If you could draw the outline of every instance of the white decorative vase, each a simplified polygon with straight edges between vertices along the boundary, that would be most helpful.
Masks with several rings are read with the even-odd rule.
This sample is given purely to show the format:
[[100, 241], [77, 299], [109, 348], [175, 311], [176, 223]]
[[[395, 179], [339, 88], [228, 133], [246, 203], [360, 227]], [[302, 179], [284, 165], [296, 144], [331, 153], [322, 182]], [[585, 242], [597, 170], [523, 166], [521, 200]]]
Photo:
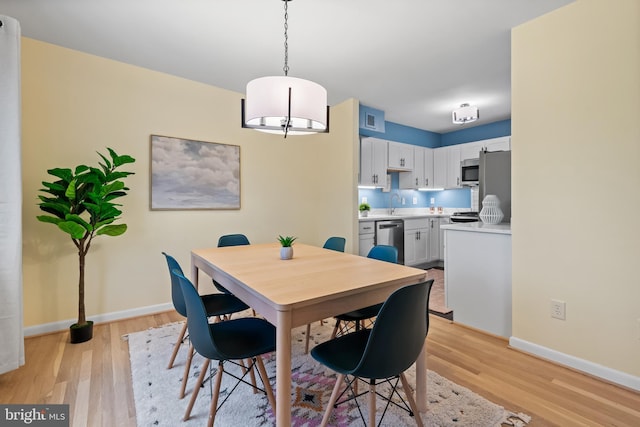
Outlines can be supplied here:
[[293, 247], [281, 247], [280, 252], [280, 258], [283, 260], [287, 260], [292, 259], [293, 255]]
[[482, 202], [483, 207], [479, 215], [482, 222], [488, 224], [497, 224], [501, 222], [503, 218], [504, 214], [500, 208], [500, 202], [499, 198], [495, 195], [490, 194], [485, 196], [484, 200]]
[[361, 217], [368, 217], [368, 215], [369, 211], [367, 210], [362, 210], [364, 211], [360, 211]]

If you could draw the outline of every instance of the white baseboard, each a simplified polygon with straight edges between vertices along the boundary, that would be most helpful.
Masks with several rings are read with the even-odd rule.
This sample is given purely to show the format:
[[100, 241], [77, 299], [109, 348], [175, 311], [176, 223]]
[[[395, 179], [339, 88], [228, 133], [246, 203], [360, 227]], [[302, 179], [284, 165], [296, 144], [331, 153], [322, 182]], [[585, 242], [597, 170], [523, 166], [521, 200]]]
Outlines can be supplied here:
[[[94, 316], [90, 316], [88, 320], [92, 320], [95, 323], [102, 323], [136, 317], [170, 310], [174, 309], [172, 303], [165, 303], [156, 305], [143, 307], [98, 315]], [[68, 329], [70, 325], [76, 323], [77, 319], [69, 319], [55, 322], [32, 326], [24, 328], [24, 336], [31, 336], [60, 331]]]
[[635, 376], [603, 366], [592, 362], [569, 355], [514, 337], [510, 337], [509, 342], [510, 346], [517, 349], [577, 370], [622, 386], [635, 390], [640, 391], [640, 377]]

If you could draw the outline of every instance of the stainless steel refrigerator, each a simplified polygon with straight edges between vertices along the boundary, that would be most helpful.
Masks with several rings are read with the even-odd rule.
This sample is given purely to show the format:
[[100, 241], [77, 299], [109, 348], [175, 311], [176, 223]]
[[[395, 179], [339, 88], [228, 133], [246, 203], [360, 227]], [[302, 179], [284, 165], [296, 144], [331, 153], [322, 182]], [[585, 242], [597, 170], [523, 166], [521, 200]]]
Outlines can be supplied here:
[[479, 209], [482, 210], [482, 201], [487, 194], [492, 194], [497, 196], [500, 200], [500, 207], [504, 215], [502, 222], [511, 222], [511, 151], [498, 151], [496, 152], [480, 152], [479, 163], [479, 192], [478, 196]]

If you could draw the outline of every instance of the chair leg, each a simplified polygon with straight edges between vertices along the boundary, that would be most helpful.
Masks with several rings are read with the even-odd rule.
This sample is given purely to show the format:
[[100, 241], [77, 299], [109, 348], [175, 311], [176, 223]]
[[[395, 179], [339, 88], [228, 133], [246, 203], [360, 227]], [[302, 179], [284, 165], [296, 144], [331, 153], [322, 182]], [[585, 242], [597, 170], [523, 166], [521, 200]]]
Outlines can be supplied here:
[[219, 362], [217, 371], [216, 375], [214, 388], [212, 392], [212, 399], [210, 407], [210, 410], [207, 427], [213, 427], [215, 418], [217, 411], [217, 406], [222, 377], [224, 370], [223, 363]]
[[334, 339], [336, 336], [339, 329], [340, 321], [341, 320], [336, 319], [336, 323], [334, 328], [330, 339]]
[[369, 391], [369, 427], [375, 427], [376, 423], [376, 393], [375, 380], [370, 380]]
[[187, 330], [187, 325], [186, 321], [185, 321], [180, 334], [174, 346], [173, 352], [168, 366], [167, 369], [171, 369], [172, 368], [174, 363], [177, 356], [178, 351], [182, 344]]
[[194, 389], [189, 403], [187, 407], [183, 421], [187, 421], [190, 417], [190, 415], [194, 405], [205, 376], [210, 363], [210, 359], [206, 359], [202, 367], [201, 373], [198, 377], [196, 385]]
[[180, 399], [184, 398], [189, 375], [190, 368], [194, 352], [195, 351], [193, 345], [190, 345], [183, 375], [182, 383], [179, 398], [180, 396]]
[[339, 395], [341, 385], [344, 380], [345, 376], [344, 374], [338, 374], [334, 388], [331, 395], [321, 423], [321, 427], [326, 427], [328, 423], [330, 416]]
[[309, 350], [310, 331], [311, 325], [312, 324], [307, 324], [306, 329], [306, 336], [305, 349], [304, 353], [307, 354]]
[[423, 427], [422, 420], [415, 401], [413, 397], [413, 392], [409, 385], [409, 384], [404, 373], [400, 373], [400, 377], [403, 389], [408, 401], [410, 407], [413, 412], [416, 423], [418, 427]]
[[270, 404], [273, 410], [273, 413], [276, 414], [276, 403], [272, 388], [261, 356], [256, 356], [256, 365], [262, 380], [267, 397]]

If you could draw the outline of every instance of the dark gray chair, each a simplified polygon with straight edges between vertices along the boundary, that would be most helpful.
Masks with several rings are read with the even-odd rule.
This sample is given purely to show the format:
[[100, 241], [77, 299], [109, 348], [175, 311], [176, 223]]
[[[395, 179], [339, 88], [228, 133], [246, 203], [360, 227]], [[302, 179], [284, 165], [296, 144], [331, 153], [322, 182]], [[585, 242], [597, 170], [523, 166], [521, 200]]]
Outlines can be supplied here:
[[[256, 367], [265, 388], [261, 391], [265, 393], [274, 412], [276, 411], [275, 398], [262, 360], [261, 355], [276, 351], [276, 328], [265, 320], [253, 317], [229, 320], [213, 324], [209, 323], [205, 306], [197, 291], [190, 281], [176, 269], [171, 272], [178, 280], [183, 293], [187, 311], [187, 321], [190, 338], [195, 350], [206, 359], [200, 372], [184, 417], [184, 421], [188, 420], [212, 359], [218, 362], [208, 421], [208, 426], [213, 427], [216, 413], [231, 395], [236, 386], [241, 382], [256, 388], [255, 384], [251, 384], [244, 380], [247, 372], [253, 372], [253, 367]], [[225, 372], [238, 380], [218, 406], [222, 376]], [[239, 377], [224, 370], [225, 363], [235, 364], [243, 369], [243, 375]], [[245, 369], [243, 359], [251, 359], [251, 364]]]
[[[228, 294], [217, 293], [213, 294], [200, 295], [207, 317], [215, 317], [217, 321], [226, 318], [232, 314], [238, 312], [248, 309], [249, 307], [235, 296]], [[171, 279], [171, 290], [172, 300], [174, 307], [179, 314], [186, 318], [187, 312], [182, 290], [180, 289], [179, 280], [170, 272], [177, 271], [183, 275], [182, 269], [174, 257], [164, 252], [162, 252], [166, 259]], [[169, 362], [168, 369], [172, 368], [181, 344], [184, 342], [187, 329], [188, 320], [184, 325], [176, 342]], [[185, 367], [180, 393], [180, 398], [184, 398], [187, 381], [193, 354], [193, 348], [190, 347]]]
[[[311, 350], [311, 356], [317, 361], [338, 373], [337, 379], [321, 424], [326, 427], [333, 408], [342, 403], [356, 398], [357, 394], [353, 386], [358, 379], [366, 379], [369, 385], [369, 423], [365, 420], [358, 403], [357, 408], [364, 422], [370, 426], [375, 426], [376, 410], [376, 395], [380, 396], [387, 401], [380, 423], [391, 402], [408, 411], [415, 419], [418, 426], [423, 425], [410, 387], [404, 373], [417, 359], [424, 345], [429, 326], [428, 302], [433, 279], [426, 282], [401, 288], [392, 293], [380, 309], [372, 329], [362, 329], [319, 344]], [[390, 400], [393, 395], [401, 397], [396, 389], [400, 381], [408, 402], [401, 400], [402, 406]], [[388, 383], [393, 387], [389, 396], [382, 396], [375, 386], [381, 383]], [[337, 402], [350, 389], [352, 397]], [[340, 393], [340, 386], [346, 378], [346, 388]]]

